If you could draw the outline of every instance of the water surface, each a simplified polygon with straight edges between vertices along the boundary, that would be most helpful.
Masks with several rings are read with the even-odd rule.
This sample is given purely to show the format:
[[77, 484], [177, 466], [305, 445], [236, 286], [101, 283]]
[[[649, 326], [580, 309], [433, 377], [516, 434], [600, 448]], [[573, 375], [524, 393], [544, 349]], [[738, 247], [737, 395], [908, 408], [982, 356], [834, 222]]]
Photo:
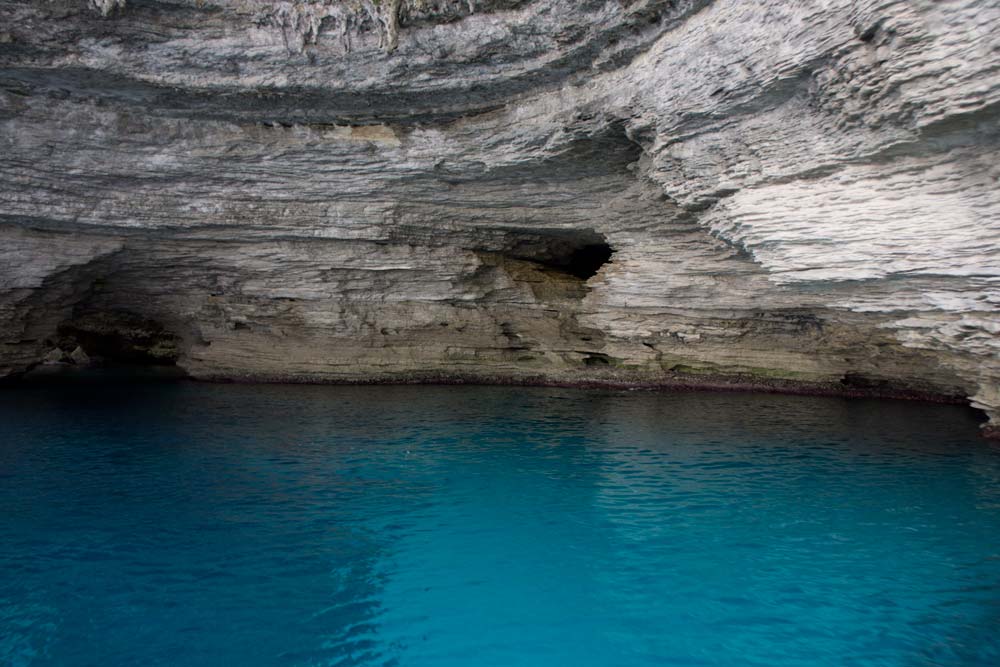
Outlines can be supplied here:
[[309, 387], [107, 382], [33, 385], [0, 391], [0, 665], [33, 665], [383, 665], [451, 667], [485, 665], [832, 665], [1000, 665], [1000, 448], [979, 438], [975, 414], [963, 408], [912, 403], [729, 394], [676, 394], [475, 387]]

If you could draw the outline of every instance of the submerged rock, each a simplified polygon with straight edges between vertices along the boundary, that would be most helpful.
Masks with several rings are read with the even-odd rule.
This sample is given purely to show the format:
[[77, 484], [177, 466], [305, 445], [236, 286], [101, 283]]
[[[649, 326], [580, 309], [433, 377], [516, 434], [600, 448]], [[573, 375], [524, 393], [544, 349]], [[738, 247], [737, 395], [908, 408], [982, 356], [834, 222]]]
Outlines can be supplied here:
[[207, 378], [314, 381], [459, 380], [700, 384], [890, 395], [967, 397], [996, 419], [1000, 405], [1000, 97], [1000, 9], [982, 2], [741, 2], [737, 0], [550, 0], [401, 3], [391, 46], [382, 26], [340, 2], [288, 3], [288, 26], [241, 0], [157, 0], [95, 4], [72, 0], [32, 3], [0, 0], [0, 151], [0, 375], [16, 373], [42, 360], [61, 325], [121, 314], [155, 324], [152, 338], [128, 325], [106, 328], [103, 338]]

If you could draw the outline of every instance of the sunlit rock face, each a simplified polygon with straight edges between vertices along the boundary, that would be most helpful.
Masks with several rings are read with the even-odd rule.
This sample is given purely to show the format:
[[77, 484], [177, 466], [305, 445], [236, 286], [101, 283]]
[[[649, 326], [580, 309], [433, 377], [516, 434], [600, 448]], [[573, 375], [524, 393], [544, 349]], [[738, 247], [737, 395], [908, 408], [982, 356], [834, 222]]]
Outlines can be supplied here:
[[1000, 4], [978, 0], [833, 0], [813, 2], [718, 0], [441, 0], [401, 11], [395, 45], [363, 13], [344, 19], [336, 3], [301, 3], [320, 23], [293, 23], [243, 0], [129, 0], [101, 10], [82, 0], [0, 1], [0, 375], [14, 375], [75, 344], [174, 362], [197, 378], [313, 381], [461, 380], [759, 386], [778, 389], [967, 397], [996, 419], [1000, 408], [1000, 14]]

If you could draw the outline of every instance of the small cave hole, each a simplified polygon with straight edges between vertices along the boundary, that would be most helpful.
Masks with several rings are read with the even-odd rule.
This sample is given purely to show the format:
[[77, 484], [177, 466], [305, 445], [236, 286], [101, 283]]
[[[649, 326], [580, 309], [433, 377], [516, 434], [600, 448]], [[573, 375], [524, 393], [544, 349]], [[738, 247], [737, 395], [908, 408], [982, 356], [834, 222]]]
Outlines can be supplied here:
[[603, 266], [610, 261], [613, 251], [607, 243], [599, 243], [597, 244], [590, 244], [576, 250], [569, 256], [566, 267], [567, 272], [581, 279], [585, 280], [595, 276]]
[[852, 389], [865, 390], [870, 391], [891, 389], [891, 384], [888, 380], [884, 379], [875, 378], [858, 373], [848, 372], [840, 379], [840, 384], [845, 387]]
[[546, 232], [530, 232], [514, 235], [506, 254], [517, 259], [529, 261], [585, 281], [596, 275], [600, 269], [611, 261], [614, 250], [603, 235], [591, 230], [553, 230]]
[[588, 367], [606, 367], [611, 365], [611, 359], [608, 355], [600, 353], [590, 353], [585, 357], [583, 359], [583, 364]]

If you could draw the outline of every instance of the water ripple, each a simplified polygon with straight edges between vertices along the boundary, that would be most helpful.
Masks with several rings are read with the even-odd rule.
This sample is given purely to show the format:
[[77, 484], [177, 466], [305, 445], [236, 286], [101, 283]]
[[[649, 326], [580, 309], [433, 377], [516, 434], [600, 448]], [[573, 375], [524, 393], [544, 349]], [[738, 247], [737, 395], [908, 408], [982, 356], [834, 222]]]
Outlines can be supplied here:
[[455, 387], [280, 387], [112, 383], [95, 385], [38, 385], [0, 392], [0, 665], [768, 665], [1000, 665], [1000, 451], [978, 439], [974, 413], [956, 407], [795, 397]]

